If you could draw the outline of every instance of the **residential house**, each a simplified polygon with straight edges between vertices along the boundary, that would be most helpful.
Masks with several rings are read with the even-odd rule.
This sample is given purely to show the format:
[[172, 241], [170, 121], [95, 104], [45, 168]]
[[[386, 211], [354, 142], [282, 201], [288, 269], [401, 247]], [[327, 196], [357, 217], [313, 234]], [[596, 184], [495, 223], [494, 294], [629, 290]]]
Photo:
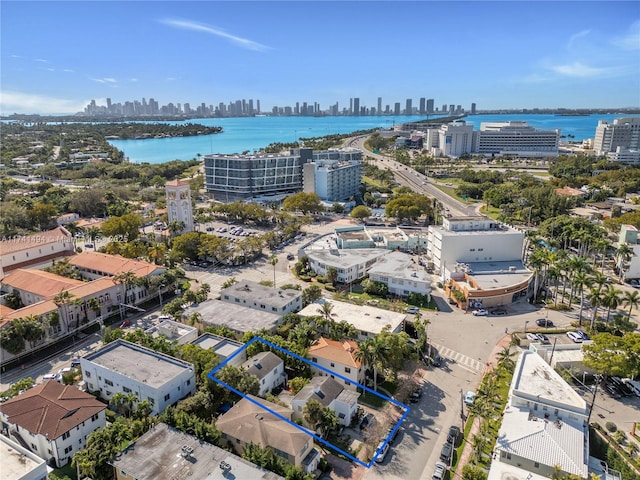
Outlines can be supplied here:
[[229, 303], [233, 303], [251, 308], [276, 314], [282, 316], [291, 313], [298, 312], [302, 307], [302, 294], [300, 290], [288, 289], [284, 290], [265, 286], [253, 281], [243, 280], [221, 290], [220, 295], [221, 300]]
[[551, 477], [558, 469], [560, 473], [576, 475], [581, 478], [588, 478], [589, 451], [588, 408], [584, 399], [534, 351], [525, 351], [518, 360], [509, 391], [507, 405], [503, 413], [497, 441], [494, 451], [495, 455], [488, 476], [488, 480], [495, 480], [507, 478], [522, 479], [538, 479]]
[[194, 480], [229, 480], [229, 478], [259, 480], [284, 480], [281, 476], [263, 469], [223, 449], [200, 440], [193, 436], [177, 430], [160, 422], [136, 440], [110, 462], [113, 467], [116, 480], [131, 480], [142, 479], [165, 480], [189, 479]]
[[265, 351], [257, 354], [245, 361], [242, 366], [247, 372], [257, 377], [260, 385], [259, 396], [263, 397], [277, 387], [282, 386], [286, 383], [286, 374], [284, 370], [284, 363], [282, 359], [270, 351]]
[[329, 377], [315, 377], [306, 385], [304, 386], [292, 400], [292, 405], [294, 420], [303, 419], [304, 408], [309, 400], [313, 399], [317, 401], [324, 407], [328, 407], [334, 411], [338, 417], [341, 425], [348, 426], [357, 413], [359, 393], [344, 388], [341, 381], [339, 382]]
[[321, 337], [309, 348], [308, 356], [317, 367], [312, 365], [312, 372], [318, 376], [328, 376], [343, 384], [354, 391], [357, 383], [364, 384], [365, 370], [360, 361], [356, 359], [358, 349], [357, 342], [350, 340], [336, 341]]
[[5, 402], [0, 405], [0, 417], [4, 434], [55, 467], [66, 465], [75, 453], [85, 447], [87, 437], [98, 428], [103, 428], [106, 423], [105, 412], [106, 406], [91, 395], [80, 390], [74, 386], [64, 385], [56, 381], [46, 381]]
[[192, 364], [124, 340], [117, 340], [86, 356], [81, 359], [81, 366], [85, 383], [88, 391], [97, 393], [106, 400], [110, 400], [116, 393], [135, 394], [140, 401], [148, 400], [152, 407], [152, 415], [160, 414], [169, 406], [196, 392], [195, 369]]
[[[313, 437], [291, 422], [293, 411], [287, 408], [250, 395], [251, 400], [244, 398], [239, 401], [216, 421], [216, 428], [222, 432], [222, 437], [241, 455], [246, 445], [254, 444], [264, 448], [272, 448], [278, 456], [295, 466], [301, 467], [307, 472], [312, 472], [316, 469], [321, 456], [319, 451], [314, 446]], [[267, 408], [290, 421], [285, 421], [265, 409]]]

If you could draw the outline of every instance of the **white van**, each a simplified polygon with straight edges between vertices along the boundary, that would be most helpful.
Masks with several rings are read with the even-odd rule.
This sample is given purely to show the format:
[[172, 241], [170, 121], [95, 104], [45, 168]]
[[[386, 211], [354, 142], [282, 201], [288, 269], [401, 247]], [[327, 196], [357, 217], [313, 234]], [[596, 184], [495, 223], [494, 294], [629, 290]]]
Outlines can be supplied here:
[[382, 463], [384, 460], [389, 449], [389, 443], [384, 444], [384, 440], [380, 442], [376, 449], [376, 453], [377, 451], [381, 452], [376, 456], [375, 461], [377, 463]]
[[636, 396], [640, 396], [640, 381], [634, 380], [632, 380], [628, 378], [625, 378], [621, 380], [633, 391]]

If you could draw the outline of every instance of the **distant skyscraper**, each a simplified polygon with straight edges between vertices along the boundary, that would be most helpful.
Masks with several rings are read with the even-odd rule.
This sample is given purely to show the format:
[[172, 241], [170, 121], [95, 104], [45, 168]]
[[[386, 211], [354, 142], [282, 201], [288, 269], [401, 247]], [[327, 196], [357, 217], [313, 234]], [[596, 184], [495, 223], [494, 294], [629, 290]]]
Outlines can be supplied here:
[[476, 114], [476, 103], [472, 103], [471, 106], [471, 114], [474, 115]]
[[360, 99], [357, 97], [356, 96], [353, 100], [353, 114], [357, 116], [361, 115], [360, 114]]
[[112, 102], [111, 98], [107, 98], [106, 100], [107, 104], [107, 109], [110, 113], [111, 112]]
[[349, 115], [353, 115], [353, 98], [350, 98]]
[[445, 113], [447, 112], [447, 106], [448, 105], [444, 104], [442, 106], [442, 112]]
[[419, 113], [420, 115], [424, 115], [426, 112], [425, 108], [426, 100], [424, 97], [421, 97], [419, 101]]
[[454, 104], [450, 104], [449, 107], [449, 113], [454, 113], [455, 109], [455, 105]]
[[394, 115], [400, 115], [400, 102], [396, 102], [394, 106]]
[[377, 113], [378, 115], [382, 114], [382, 97], [378, 97], [377, 102]]
[[406, 99], [406, 102], [405, 115], [411, 115], [413, 114], [412, 103], [412, 99]]
[[429, 114], [434, 112], [434, 99], [428, 99], [426, 103], [427, 114], [428, 112]]
[[256, 111], [257, 109], [256, 113], [260, 114], [261, 111], [260, 106], [260, 100], [256, 100]]

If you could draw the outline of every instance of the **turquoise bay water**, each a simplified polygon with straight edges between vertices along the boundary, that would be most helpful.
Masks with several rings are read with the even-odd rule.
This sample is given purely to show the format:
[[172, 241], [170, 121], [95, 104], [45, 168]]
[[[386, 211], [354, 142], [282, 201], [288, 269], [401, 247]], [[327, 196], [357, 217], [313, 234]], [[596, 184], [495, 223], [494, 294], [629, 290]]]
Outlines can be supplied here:
[[[204, 136], [137, 140], [111, 140], [111, 144], [124, 152], [132, 163], [162, 163], [176, 159], [187, 160], [197, 158], [197, 154], [252, 152], [275, 142], [293, 142], [302, 137], [318, 137], [336, 133], [341, 134], [376, 128], [390, 128], [395, 125], [421, 119], [415, 116], [345, 117], [259, 117], [194, 119], [189, 122], [212, 126], [221, 126], [224, 133]], [[596, 127], [599, 120], [611, 121], [622, 116], [638, 116], [617, 114], [578, 116], [568, 116], [521, 114], [507, 114], [503, 115], [477, 115], [465, 117], [464, 120], [473, 125], [478, 130], [481, 122], [514, 121], [525, 121], [535, 128], [542, 129], [560, 129], [562, 135], [574, 135], [576, 141], [594, 136]], [[167, 122], [173, 124], [188, 123], [186, 122]]]

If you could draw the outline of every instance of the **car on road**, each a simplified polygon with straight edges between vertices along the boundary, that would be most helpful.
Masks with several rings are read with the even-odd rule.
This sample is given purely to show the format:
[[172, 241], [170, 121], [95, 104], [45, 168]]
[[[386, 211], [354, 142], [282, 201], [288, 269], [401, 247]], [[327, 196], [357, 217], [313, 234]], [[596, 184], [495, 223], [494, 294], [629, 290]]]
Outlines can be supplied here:
[[214, 231], [214, 228], [210, 226], [208, 226], [207, 228], [206, 226], [206, 231], [209, 232]]
[[540, 341], [539, 337], [534, 333], [527, 333], [526, 336], [527, 339], [533, 342], [537, 342]]
[[90, 243], [85, 243], [85, 248], [94, 248], [94, 245]]
[[457, 426], [451, 426], [449, 430], [447, 438], [447, 442], [453, 444], [455, 447], [455, 445], [460, 434], [460, 428]]
[[565, 334], [575, 343], [581, 343], [583, 340], [582, 336], [578, 334], [579, 333], [572, 331], [570, 331]]
[[290, 253], [288, 253], [286, 258], [290, 261], [295, 259], [294, 255]]
[[366, 429], [370, 427], [374, 424], [376, 420], [375, 416], [371, 413], [367, 413], [362, 419], [359, 426], [361, 430]]
[[544, 327], [549, 328], [554, 326], [553, 322], [549, 320], [544, 318], [540, 318], [535, 321], [537, 326], [540, 327]]
[[447, 467], [446, 464], [445, 464], [441, 462], [437, 462], [435, 465], [434, 472], [432, 476], [432, 480], [442, 480], [444, 479]]
[[415, 314], [419, 313], [420, 309], [417, 307], [409, 307], [405, 309], [405, 312], [411, 314]]
[[475, 309], [477, 310], [473, 310], [472, 313], [475, 316], [486, 316], [488, 315], [488, 311], [485, 309]]
[[78, 357], [77, 359], [73, 359], [71, 362], [71, 366], [75, 368], [75, 367], [79, 367], [81, 365], [81, 361]]
[[469, 391], [465, 394], [464, 399], [464, 403], [469, 406], [473, 405], [474, 402], [476, 397], [476, 393], [472, 391]]
[[159, 320], [170, 320], [173, 318], [169, 315], [163, 314], [158, 317]]
[[441, 450], [440, 457], [439, 457], [441, 461], [447, 464], [450, 464], [453, 450], [452, 444], [450, 443], [445, 443], [442, 448]]
[[382, 463], [384, 460], [389, 449], [389, 443], [384, 444], [384, 441], [381, 441], [378, 445], [376, 449], [377, 453], [379, 451], [375, 459], [376, 464], [377, 463]]
[[536, 334], [539, 341], [543, 344], [550, 344], [549, 338], [544, 334], [540, 333]]
[[43, 377], [43, 381], [52, 380], [57, 380], [59, 375], [51, 373], [49, 374], [45, 374]]

